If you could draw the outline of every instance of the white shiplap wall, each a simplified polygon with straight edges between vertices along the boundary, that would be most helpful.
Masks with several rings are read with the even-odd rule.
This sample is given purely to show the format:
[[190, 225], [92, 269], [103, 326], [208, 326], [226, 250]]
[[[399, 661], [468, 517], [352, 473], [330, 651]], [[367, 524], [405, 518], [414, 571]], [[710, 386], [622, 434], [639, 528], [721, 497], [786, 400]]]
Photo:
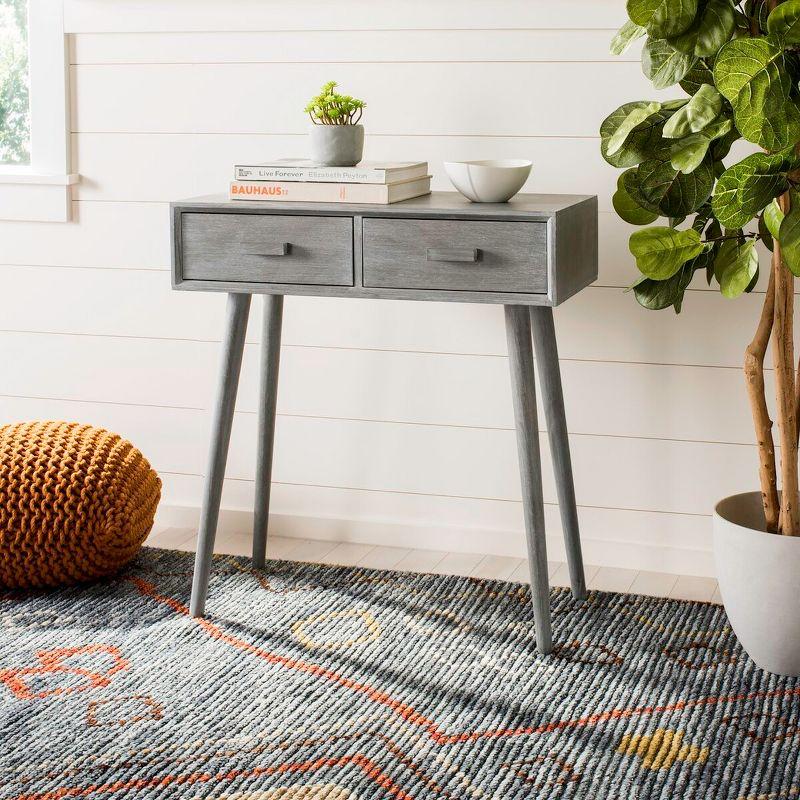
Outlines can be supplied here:
[[[756, 322], [761, 296], [754, 295], [730, 304], [698, 283], [681, 315], [644, 313], [622, 289], [634, 274], [626, 246], [629, 229], [610, 212], [616, 174], [598, 154], [597, 126], [621, 102], [654, 94], [639, 71], [637, 49], [616, 60], [607, 55], [608, 40], [624, 17], [623, 0], [406, 0], [388, 5], [365, 0], [194, 0], [66, 0], [66, 22], [70, 37], [74, 169], [81, 174], [72, 225], [0, 223], [0, 413], [3, 420], [38, 417], [77, 418], [114, 428], [138, 443], [165, 479], [165, 507], [197, 507], [204, 466], [207, 422], [225, 298], [169, 290], [168, 201], [224, 189], [235, 161], [304, 153], [303, 101], [324, 81], [333, 78], [369, 102], [367, 157], [424, 158], [432, 163], [435, 188], [447, 188], [443, 159], [528, 156], [536, 162], [528, 191], [599, 194], [601, 262], [599, 282], [556, 312], [586, 559], [596, 563], [712, 575], [709, 512], [719, 496], [756, 486], [756, 463], [739, 367], [743, 347]], [[521, 555], [524, 551], [502, 315], [500, 307], [289, 298], [286, 305], [273, 502], [276, 528], [283, 533]], [[223, 505], [229, 509], [248, 509], [253, 495], [257, 337], [260, 303], [254, 305]], [[548, 468], [545, 488], [553, 554], [561, 554], [554, 483]], [[229, 514], [231, 524], [245, 524], [245, 515]]]

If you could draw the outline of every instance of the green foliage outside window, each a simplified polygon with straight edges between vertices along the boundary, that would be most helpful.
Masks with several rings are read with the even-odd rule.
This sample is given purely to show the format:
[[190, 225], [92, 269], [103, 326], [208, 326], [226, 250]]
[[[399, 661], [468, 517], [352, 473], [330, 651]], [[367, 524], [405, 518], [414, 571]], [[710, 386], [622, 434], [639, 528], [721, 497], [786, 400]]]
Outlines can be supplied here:
[[0, 163], [11, 164], [28, 164], [30, 159], [30, 124], [28, 79], [27, 0], [0, 0]]

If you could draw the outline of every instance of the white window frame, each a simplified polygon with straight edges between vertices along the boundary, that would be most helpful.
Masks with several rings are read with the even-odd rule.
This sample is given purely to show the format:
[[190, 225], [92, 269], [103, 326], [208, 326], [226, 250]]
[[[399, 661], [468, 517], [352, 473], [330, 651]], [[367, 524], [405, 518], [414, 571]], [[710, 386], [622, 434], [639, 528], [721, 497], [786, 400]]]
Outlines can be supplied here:
[[28, 22], [30, 102], [31, 157], [29, 166], [0, 165], [0, 220], [21, 220], [65, 222], [71, 219], [71, 187], [79, 178], [70, 171], [69, 95], [67, 51], [63, 17], [63, 0], [28, 0], [29, 15]]

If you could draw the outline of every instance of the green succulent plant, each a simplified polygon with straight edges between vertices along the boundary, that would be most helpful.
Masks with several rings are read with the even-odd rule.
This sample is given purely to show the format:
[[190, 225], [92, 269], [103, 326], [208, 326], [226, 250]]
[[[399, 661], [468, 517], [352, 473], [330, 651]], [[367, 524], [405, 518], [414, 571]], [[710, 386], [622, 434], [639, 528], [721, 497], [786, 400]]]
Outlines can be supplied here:
[[[791, 535], [800, 535], [798, 484], [798, 429], [800, 371], [795, 375], [792, 310], [794, 278], [800, 270], [800, 0], [627, 0], [628, 19], [611, 42], [611, 53], [620, 54], [635, 40], [645, 36], [641, 68], [657, 90], [678, 84], [688, 96], [664, 101], [636, 101], [625, 104], [606, 117], [601, 126], [601, 152], [606, 161], [622, 170], [612, 204], [621, 219], [643, 228], [630, 236], [629, 248], [640, 274], [631, 287], [637, 301], [647, 309], [681, 308], [687, 289], [697, 273], [729, 299], [754, 290], [759, 272], [758, 241], [772, 251], [769, 280], [757, 332], [745, 353], [745, 375], [759, 447], [761, 488], [767, 529]], [[775, 448], [764, 386], [764, 356], [771, 337], [775, 370], [777, 416], [780, 428], [782, 496], [778, 496]], [[762, 149], [734, 164], [726, 164], [732, 144], [741, 138]]]
[[360, 120], [366, 104], [361, 100], [345, 95], [338, 94], [335, 90], [338, 84], [334, 81], [330, 81], [322, 86], [320, 93], [311, 99], [305, 109], [314, 124], [329, 125], [356, 125]]

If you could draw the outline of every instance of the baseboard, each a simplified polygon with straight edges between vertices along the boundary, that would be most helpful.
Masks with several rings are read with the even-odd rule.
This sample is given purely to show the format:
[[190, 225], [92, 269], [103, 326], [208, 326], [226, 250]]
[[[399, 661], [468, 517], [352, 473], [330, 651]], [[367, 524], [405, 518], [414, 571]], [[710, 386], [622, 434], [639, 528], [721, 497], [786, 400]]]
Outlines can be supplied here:
[[[417, 524], [383, 519], [361, 519], [276, 513], [270, 516], [270, 532], [278, 536], [421, 549], [440, 550], [517, 557], [526, 557], [524, 536], [521, 531]], [[606, 528], [601, 529], [602, 535], [596, 535], [597, 524], [591, 524], [591, 509], [581, 509], [583, 550], [586, 563], [597, 565], [689, 575], [714, 577], [715, 573], [710, 543], [710, 521], [691, 519], [691, 525], [709, 529], [708, 535], [698, 536], [697, 547], [617, 538]], [[162, 505], [159, 510], [157, 523], [162, 527], [196, 528], [199, 521], [199, 508], [175, 505]], [[253, 512], [237, 509], [221, 509], [218, 530], [240, 535], [251, 535], [253, 521]], [[563, 560], [565, 555], [557, 508], [549, 505], [546, 512], [548, 556], [550, 560]], [[648, 526], [643, 520], [642, 528], [646, 535]], [[647, 515], [648, 512], [623, 512]]]

